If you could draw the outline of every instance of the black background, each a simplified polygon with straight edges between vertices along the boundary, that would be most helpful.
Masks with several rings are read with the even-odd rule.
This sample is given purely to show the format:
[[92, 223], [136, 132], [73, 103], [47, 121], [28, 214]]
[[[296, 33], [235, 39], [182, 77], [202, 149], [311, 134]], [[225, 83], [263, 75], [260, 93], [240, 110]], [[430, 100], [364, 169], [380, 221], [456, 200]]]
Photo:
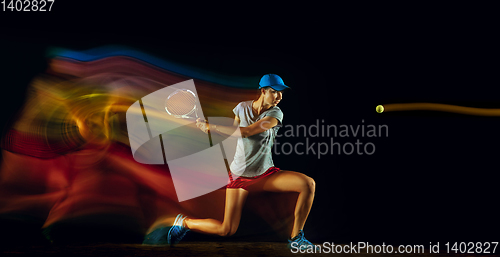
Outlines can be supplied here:
[[[175, 4], [170, 3], [160, 6], [151, 1], [103, 3], [98, 1], [56, 1], [51, 12], [39, 13], [1, 12], [0, 53], [3, 124], [8, 124], [23, 102], [25, 89], [31, 80], [46, 69], [46, 47], [56, 46], [79, 50], [111, 44], [130, 46], [162, 58], [216, 72], [222, 76], [260, 77], [264, 73], [278, 73], [293, 90], [286, 93], [280, 106], [284, 112], [286, 124], [313, 124], [324, 118], [325, 124], [348, 125], [369, 124], [389, 126], [389, 137], [359, 139], [363, 142], [372, 142], [377, 146], [374, 155], [329, 155], [318, 158], [312, 155], [274, 156], [277, 167], [304, 172], [317, 181], [316, 199], [306, 227], [317, 241], [348, 242], [352, 241], [425, 243], [433, 241], [498, 241], [498, 167], [499, 117], [478, 117], [446, 113], [415, 111], [377, 114], [374, 107], [379, 104], [413, 102], [431, 102], [500, 109], [498, 98], [498, 19], [487, 11], [489, 6], [431, 6], [358, 3], [350, 6], [228, 4], [221, 5]], [[354, 143], [356, 138], [335, 140]], [[302, 138], [291, 138], [289, 142], [303, 142]]]

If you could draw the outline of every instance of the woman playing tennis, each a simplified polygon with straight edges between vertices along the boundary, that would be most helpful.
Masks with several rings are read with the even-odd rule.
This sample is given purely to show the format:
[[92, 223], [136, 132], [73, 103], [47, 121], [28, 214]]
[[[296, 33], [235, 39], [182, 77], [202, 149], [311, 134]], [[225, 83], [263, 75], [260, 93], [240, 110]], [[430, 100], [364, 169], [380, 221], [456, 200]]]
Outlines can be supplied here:
[[[224, 218], [222, 222], [212, 219], [194, 219], [179, 214], [175, 220], [167, 235], [167, 242], [171, 245], [177, 244], [189, 230], [198, 232], [223, 236], [229, 236], [235, 233], [239, 225], [243, 206], [247, 197], [249, 185], [256, 186], [265, 191], [278, 192], [299, 192], [294, 213], [294, 222], [289, 241], [288, 247], [302, 248], [312, 244], [304, 236], [303, 228], [311, 208], [315, 192], [315, 180], [301, 173], [283, 170], [274, 167], [272, 156], [272, 147], [278, 130], [282, 125], [283, 114], [278, 105], [282, 98], [282, 90], [288, 88], [280, 77], [274, 74], [265, 74], [259, 83], [260, 95], [258, 100], [241, 102], [233, 110], [235, 117], [235, 126], [240, 126], [241, 139], [238, 144], [234, 160], [230, 166], [231, 172], [239, 177], [235, 179], [232, 178], [226, 187], [226, 194]], [[230, 127], [215, 125], [211, 126], [203, 121], [197, 119], [197, 127], [206, 132], [210, 131], [227, 135], [231, 135], [235, 129]]]

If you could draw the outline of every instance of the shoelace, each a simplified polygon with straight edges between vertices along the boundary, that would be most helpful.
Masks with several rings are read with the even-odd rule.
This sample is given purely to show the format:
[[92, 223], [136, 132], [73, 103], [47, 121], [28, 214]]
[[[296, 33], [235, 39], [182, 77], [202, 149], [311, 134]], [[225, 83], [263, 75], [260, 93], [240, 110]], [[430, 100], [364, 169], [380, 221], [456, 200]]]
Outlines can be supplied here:
[[186, 227], [176, 226], [174, 229], [175, 232], [178, 233], [184, 234], [189, 230], [185, 228]]
[[304, 245], [303, 244], [309, 245], [313, 244], [311, 242], [306, 239], [302, 237], [303, 238], [301, 238], [296, 242], [300, 245]]
[[184, 216], [180, 215], [182, 216], [177, 217], [175, 221], [174, 221], [172, 233], [173, 234], [173, 238], [172, 239], [174, 244], [178, 243], [185, 235], [189, 230], [183, 224], [184, 219], [188, 216]]
[[291, 243], [296, 242], [300, 247], [310, 245], [314, 245], [311, 242], [306, 239], [302, 230], [301, 230], [297, 236], [297, 237], [292, 240], [291, 239]]
[[181, 229], [186, 231], [185, 232], [189, 231], [190, 230], [186, 228], [183, 223], [184, 223], [184, 220], [188, 217], [186, 216], [181, 216], [178, 221], [177, 223], [179, 224], [175, 224]]

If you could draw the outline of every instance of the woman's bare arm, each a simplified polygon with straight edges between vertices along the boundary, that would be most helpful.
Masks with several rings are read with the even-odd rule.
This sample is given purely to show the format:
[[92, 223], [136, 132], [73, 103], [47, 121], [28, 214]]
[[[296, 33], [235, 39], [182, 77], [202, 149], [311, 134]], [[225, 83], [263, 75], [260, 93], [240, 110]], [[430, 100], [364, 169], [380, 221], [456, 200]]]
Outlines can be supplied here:
[[[249, 126], [245, 127], [240, 127], [239, 129], [240, 133], [235, 135], [245, 138], [257, 134], [261, 133], [277, 125], [278, 125], [278, 120], [273, 117], [266, 116], [257, 122], [254, 123]], [[235, 127], [239, 126], [240, 120], [236, 115], [235, 120], [232, 126], [212, 125], [208, 125], [203, 121], [197, 119], [197, 127], [201, 129], [202, 131], [207, 132], [209, 129], [211, 132], [215, 132], [226, 135], [233, 135], [235, 131]]]

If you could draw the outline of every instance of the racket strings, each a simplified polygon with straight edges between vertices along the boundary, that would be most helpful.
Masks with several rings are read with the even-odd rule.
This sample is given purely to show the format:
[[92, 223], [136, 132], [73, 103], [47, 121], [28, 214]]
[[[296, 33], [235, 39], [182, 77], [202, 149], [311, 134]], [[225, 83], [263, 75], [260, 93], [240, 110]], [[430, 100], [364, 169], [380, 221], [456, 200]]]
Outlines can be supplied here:
[[167, 98], [165, 108], [166, 106], [167, 111], [173, 115], [187, 115], [193, 112], [196, 106], [196, 99], [193, 93], [189, 91], [185, 90], [181, 90], [174, 93]]

